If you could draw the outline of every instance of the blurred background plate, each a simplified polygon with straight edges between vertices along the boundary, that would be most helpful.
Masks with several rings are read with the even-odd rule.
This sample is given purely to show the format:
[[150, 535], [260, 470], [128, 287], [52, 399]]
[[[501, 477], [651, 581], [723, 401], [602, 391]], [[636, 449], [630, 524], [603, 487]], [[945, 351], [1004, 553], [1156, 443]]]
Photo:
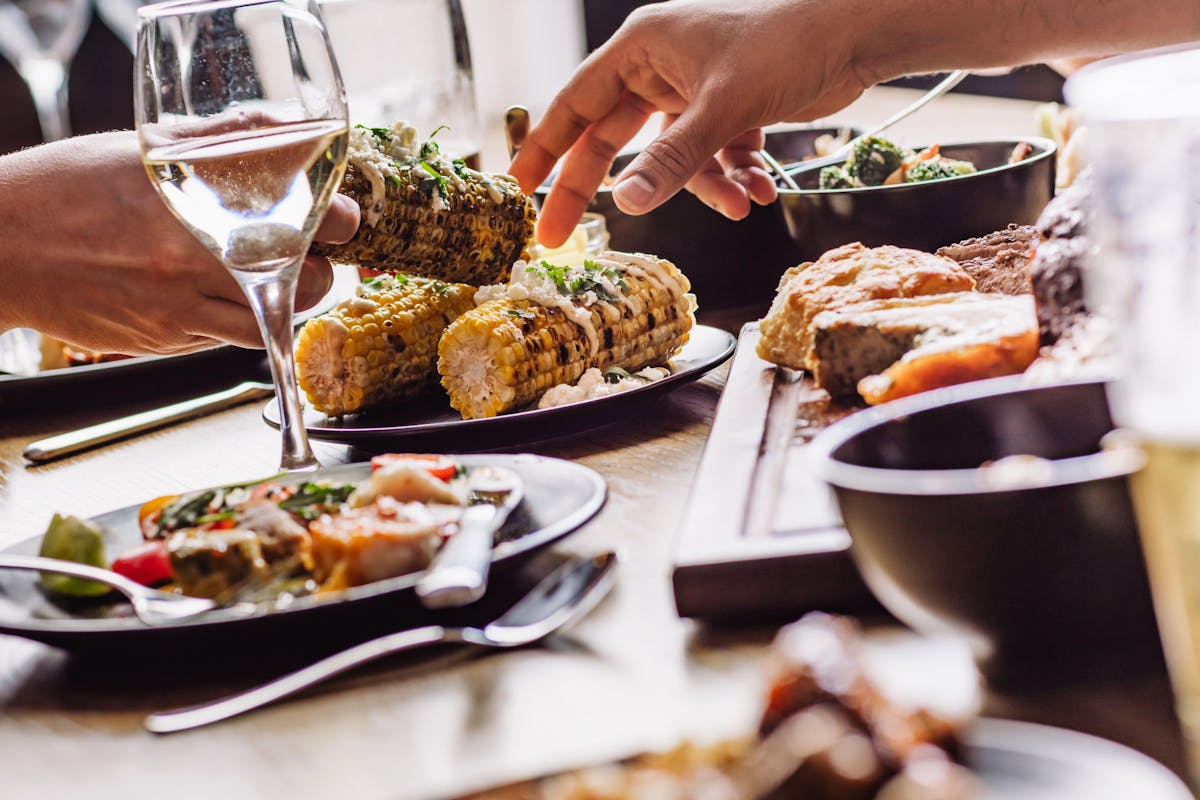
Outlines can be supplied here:
[[[395, 407], [331, 418], [313, 409], [305, 410], [305, 425], [311, 438], [349, 443], [402, 440], [406, 449], [422, 446], [444, 451], [474, 450], [552, 438], [611, 423], [638, 412], [675, 389], [699, 378], [732, 356], [736, 343], [733, 335], [715, 328], [699, 325], [692, 329], [690, 340], [670, 362], [672, 374], [664, 379], [625, 392], [562, 406], [513, 412], [495, 417], [466, 420], [450, 407], [447, 397], [439, 388]], [[263, 417], [270, 426], [279, 428], [278, 404], [273, 399], [264, 406]]]

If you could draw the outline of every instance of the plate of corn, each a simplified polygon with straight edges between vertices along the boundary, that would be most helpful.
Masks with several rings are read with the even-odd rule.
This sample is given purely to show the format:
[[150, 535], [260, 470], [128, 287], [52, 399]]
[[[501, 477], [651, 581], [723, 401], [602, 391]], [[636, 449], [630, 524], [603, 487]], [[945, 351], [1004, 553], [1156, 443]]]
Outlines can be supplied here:
[[[477, 172], [443, 155], [433, 136], [422, 142], [413, 128], [401, 121], [388, 128], [354, 128], [344, 191], [360, 203], [363, 224], [348, 244], [320, 246], [331, 260], [379, 272], [329, 312], [309, 321], [297, 334], [295, 349], [298, 382], [308, 402], [305, 423], [312, 437], [343, 441], [436, 436], [438, 448], [459, 435], [470, 448], [480, 447], [480, 437], [526, 439], [554, 436], [557, 422], [572, 431], [613, 421], [633, 407], [702, 375], [732, 355], [736, 339], [724, 332], [695, 325], [696, 302], [688, 278], [674, 263], [652, 255], [608, 250], [595, 253], [555, 253], [539, 259], [529, 255], [536, 215], [531, 201], [508, 176]], [[279, 426], [274, 403], [263, 411], [268, 424]]]

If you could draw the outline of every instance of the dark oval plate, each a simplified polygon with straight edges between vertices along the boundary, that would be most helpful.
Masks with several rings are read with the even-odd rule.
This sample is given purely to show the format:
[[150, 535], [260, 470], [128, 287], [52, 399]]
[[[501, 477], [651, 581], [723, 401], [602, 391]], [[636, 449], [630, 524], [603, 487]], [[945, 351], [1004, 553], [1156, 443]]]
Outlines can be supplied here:
[[[0, 570], [0, 633], [16, 635], [69, 649], [139, 648], [171, 640], [210, 644], [218, 640], [260, 641], [265, 637], [276, 640], [297, 636], [308, 639], [323, 626], [336, 626], [339, 637], [354, 638], [381, 630], [395, 630], [414, 620], [431, 616], [418, 605], [413, 589], [420, 572], [352, 588], [326, 597], [299, 597], [286, 608], [266, 610], [246, 617], [220, 611], [171, 624], [148, 626], [135, 619], [128, 604], [83, 602], [69, 608], [51, 601], [38, 587], [36, 572]], [[606, 482], [597, 472], [572, 462], [529, 454], [507, 455], [456, 455], [456, 460], [466, 466], [499, 465], [514, 469], [525, 481], [525, 498], [500, 530], [493, 553], [493, 588], [532, 554], [586, 524], [600, 509], [606, 500]], [[142, 540], [137, 523], [138, 506], [130, 506], [93, 518], [104, 532], [108, 556], [127, 550]], [[300, 482], [314, 477], [345, 481], [363, 480], [370, 472], [369, 462], [337, 466], [283, 479]], [[41, 540], [40, 534], [5, 549], [5, 553], [36, 554]]]
[[1153, 798], [1157, 800], [1189, 800], [1192, 796], [1180, 780], [1164, 766], [1137, 751], [1104, 739], [1068, 730], [1030, 723], [985, 719], [974, 724], [966, 734], [965, 760], [981, 779], [984, 787], [980, 800], [1127, 800], [1131, 798]]
[[[668, 363], [673, 373], [662, 380], [617, 394], [557, 407], [519, 411], [490, 418], [464, 420], [450, 406], [444, 394], [436, 390], [401, 406], [332, 418], [312, 409], [305, 411], [305, 425], [311, 438], [350, 443], [382, 439], [427, 440], [438, 450], [452, 449], [457, 442], [471, 449], [507, 442], [536, 440], [597, 427], [628, 416], [631, 412], [700, 377], [729, 358], [736, 347], [736, 338], [726, 331], [698, 324], [681, 352]], [[278, 406], [272, 399], [263, 409], [263, 417], [271, 427], [279, 428]]]

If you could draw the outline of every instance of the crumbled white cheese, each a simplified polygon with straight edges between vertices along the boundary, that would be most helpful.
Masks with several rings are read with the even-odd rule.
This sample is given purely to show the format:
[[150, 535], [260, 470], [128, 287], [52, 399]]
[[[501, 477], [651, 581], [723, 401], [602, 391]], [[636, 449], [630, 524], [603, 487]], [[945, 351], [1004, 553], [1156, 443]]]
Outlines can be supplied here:
[[591, 368], [585, 371], [576, 384], [560, 384], [551, 388], [543, 395], [538, 404], [538, 408], [549, 408], [603, 397], [642, 387], [671, 375], [670, 370], [664, 367], [649, 367], [632, 374], [633, 378], [624, 377], [612, 383], [606, 381], [602, 372], [596, 368]]

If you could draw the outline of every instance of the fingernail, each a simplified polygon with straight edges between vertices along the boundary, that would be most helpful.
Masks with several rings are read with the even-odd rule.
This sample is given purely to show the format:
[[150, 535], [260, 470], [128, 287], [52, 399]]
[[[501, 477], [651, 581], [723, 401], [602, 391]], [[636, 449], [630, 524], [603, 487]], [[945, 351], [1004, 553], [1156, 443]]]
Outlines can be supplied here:
[[614, 185], [612, 190], [614, 198], [619, 205], [636, 212], [647, 209], [654, 198], [655, 190], [653, 185], [647, 178], [640, 174], [635, 174], [621, 180]]

